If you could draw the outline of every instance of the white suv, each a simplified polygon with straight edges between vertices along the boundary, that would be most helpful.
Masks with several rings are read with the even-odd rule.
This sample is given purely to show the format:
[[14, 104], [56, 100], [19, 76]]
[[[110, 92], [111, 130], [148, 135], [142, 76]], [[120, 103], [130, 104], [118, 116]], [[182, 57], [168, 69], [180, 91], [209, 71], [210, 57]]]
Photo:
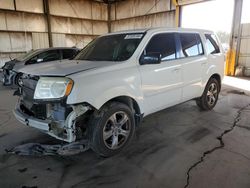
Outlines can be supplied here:
[[46, 64], [32, 65], [23, 69], [22, 85], [16, 93], [20, 98], [14, 112], [17, 119], [24, 124], [39, 129], [56, 138], [68, 142], [73, 142], [80, 139], [88, 139], [93, 150], [103, 156], [110, 156], [120, 151], [132, 138], [136, 128], [144, 116], [194, 98], [201, 110], [211, 110], [216, 104], [221, 87], [221, 81], [223, 77], [225, 59], [221, 45], [213, 32], [204, 30], [158, 28], [153, 29], [128, 31], [113, 33], [98, 37], [88, 45], [72, 60], [67, 60]]

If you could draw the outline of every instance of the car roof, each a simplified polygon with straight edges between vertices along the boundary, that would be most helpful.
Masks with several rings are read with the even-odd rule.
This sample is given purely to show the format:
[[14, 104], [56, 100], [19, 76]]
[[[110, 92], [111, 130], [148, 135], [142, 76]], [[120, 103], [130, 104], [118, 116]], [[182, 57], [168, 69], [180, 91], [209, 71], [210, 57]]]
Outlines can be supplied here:
[[34, 49], [34, 51], [40, 52], [52, 50], [59, 50], [70, 49], [78, 51], [81, 50], [75, 47], [51, 47], [49, 48], [44, 48], [38, 49]]
[[158, 28], [153, 28], [139, 29], [131, 30], [127, 30], [115, 32], [113, 32], [106, 35], [118, 34], [122, 34], [137, 33], [154, 32], [162, 32], [166, 31], [179, 32], [194, 32], [209, 33], [213, 33], [213, 31], [202, 29], [188, 28], [174, 27], [176, 28], [166, 27], [156, 27]]
[[78, 48], [74, 47], [52, 47], [48, 48], [42, 48], [38, 50], [44, 50], [42, 51], [49, 50], [60, 50], [67, 49], [80, 50]]

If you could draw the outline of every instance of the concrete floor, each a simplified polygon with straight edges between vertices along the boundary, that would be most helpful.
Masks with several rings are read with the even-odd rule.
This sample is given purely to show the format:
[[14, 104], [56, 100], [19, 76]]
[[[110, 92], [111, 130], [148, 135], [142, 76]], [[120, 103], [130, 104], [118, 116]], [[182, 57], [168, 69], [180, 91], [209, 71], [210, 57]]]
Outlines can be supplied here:
[[68, 157], [56, 156], [44, 156], [40, 157], [28, 156], [20, 156], [6, 153], [5, 150], [24, 143], [36, 142], [50, 144], [58, 141], [33, 129], [24, 126], [17, 122], [12, 113], [17, 98], [12, 96], [13, 89], [0, 86], [0, 187], [92, 187], [128, 187], [132, 188], [163, 187], [180, 188], [184, 187], [211, 188], [221, 187], [240, 188], [250, 188], [250, 106], [250, 97], [231, 88], [223, 88], [217, 106], [210, 112], [200, 112], [193, 101], [188, 102], [162, 111], [146, 117], [137, 132], [136, 137], [131, 145], [120, 154], [110, 158], [101, 158], [91, 151]]

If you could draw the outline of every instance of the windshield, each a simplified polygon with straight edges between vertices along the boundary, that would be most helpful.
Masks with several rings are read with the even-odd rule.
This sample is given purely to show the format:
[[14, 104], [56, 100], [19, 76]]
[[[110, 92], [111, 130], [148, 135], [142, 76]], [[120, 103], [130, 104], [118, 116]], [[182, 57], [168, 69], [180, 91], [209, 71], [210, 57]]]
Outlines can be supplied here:
[[37, 53], [38, 50], [33, 50], [29, 51], [26, 53], [16, 58], [17, 61], [25, 61], [32, 57], [33, 55]]
[[87, 45], [75, 58], [77, 60], [101, 61], [124, 61], [130, 58], [131, 57], [141, 41], [144, 35], [144, 33], [135, 33], [131, 34], [119, 34], [104, 36], [97, 38]]

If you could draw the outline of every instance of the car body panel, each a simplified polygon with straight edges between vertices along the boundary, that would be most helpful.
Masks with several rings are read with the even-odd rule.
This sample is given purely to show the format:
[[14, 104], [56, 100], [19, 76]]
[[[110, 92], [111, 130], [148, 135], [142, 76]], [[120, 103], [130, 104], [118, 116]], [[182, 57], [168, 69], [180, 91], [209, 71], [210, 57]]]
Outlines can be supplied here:
[[35, 65], [31, 65], [26, 67], [22, 69], [20, 69], [20, 73], [21, 72], [34, 75], [45, 76], [65, 76], [79, 72], [97, 68], [99, 67], [103, 67], [107, 66], [112, 65], [115, 63], [113, 62], [97, 62], [78, 60], [61, 60], [57, 61], [53, 61], [53, 62], [39, 64]]
[[[121, 62], [112, 65], [114, 66], [109, 66], [101, 67], [91, 70], [87, 70], [84, 74], [81, 72], [67, 76], [74, 81], [74, 86], [70, 94], [67, 99], [67, 104], [75, 104], [80, 103], [84, 101], [90, 104], [97, 109], [100, 109], [102, 105], [103, 105], [108, 101], [113, 98], [121, 96], [127, 96], [133, 98], [139, 105], [143, 113], [144, 106], [143, 105], [143, 96], [141, 90], [139, 89], [141, 86], [141, 82], [138, 70], [133, 64], [126, 62]], [[120, 79], [113, 79], [118, 77]]]

